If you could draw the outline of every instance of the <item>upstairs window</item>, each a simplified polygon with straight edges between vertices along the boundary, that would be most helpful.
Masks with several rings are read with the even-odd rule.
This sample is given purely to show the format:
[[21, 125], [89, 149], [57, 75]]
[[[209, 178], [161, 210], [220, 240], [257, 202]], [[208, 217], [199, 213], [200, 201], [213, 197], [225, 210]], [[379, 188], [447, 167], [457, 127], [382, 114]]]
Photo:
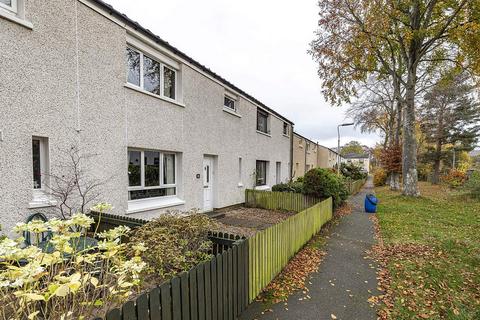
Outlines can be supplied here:
[[224, 96], [224, 107], [233, 111], [237, 111], [236, 110], [235, 100], [227, 96]]
[[17, 0], [0, 0], [0, 8], [2, 8], [14, 13], [18, 12], [17, 11]]
[[177, 191], [176, 180], [176, 154], [149, 150], [128, 150], [128, 175], [129, 187], [128, 185], [129, 200], [134, 200], [167, 196], [175, 196]]
[[160, 95], [160, 64], [156, 61], [144, 55], [143, 58], [143, 88], [147, 91], [156, 95]]
[[175, 99], [176, 95], [176, 71], [168, 67], [164, 66], [163, 68], [164, 80], [164, 91], [163, 95], [168, 98]]
[[283, 133], [285, 136], [289, 136], [289, 124], [285, 122], [283, 124]]
[[264, 133], [269, 133], [268, 128], [268, 113], [260, 109], [257, 109], [257, 130]]
[[128, 83], [155, 95], [164, 97], [175, 100], [177, 95], [176, 92], [176, 83], [177, 79], [176, 70], [175, 70], [132, 48], [127, 47], [126, 51], [127, 61], [127, 83]]

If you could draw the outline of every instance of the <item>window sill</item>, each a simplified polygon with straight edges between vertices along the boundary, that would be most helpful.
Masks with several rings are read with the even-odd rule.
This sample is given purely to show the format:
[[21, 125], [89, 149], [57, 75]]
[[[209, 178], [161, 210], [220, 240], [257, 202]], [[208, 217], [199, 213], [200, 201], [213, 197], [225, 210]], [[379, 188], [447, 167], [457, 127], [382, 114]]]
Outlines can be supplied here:
[[258, 130], [255, 131], [258, 133], [264, 135], [268, 137], [271, 137], [271, 134], [270, 133], [266, 133]]
[[290, 138], [290, 136], [286, 134], [283, 134], [284, 137], [289, 138]]
[[238, 183], [237, 187], [239, 188], [243, 188], [244, 187], [243, 183]]
[[135, 86], [128, 83], [124, 84], [124, 87], [147, 95], [158, 99], [161, 100], [171, 103], [184, 108], [186, 107], [186, 105], [175, 100], [165, 97], [156, 95], [140, 88]]
[[242, 116], [235, 111], [224, 107], [223, 110], [225, 112], [232, 115], [237, 117], [242, 118]]
[[58, 201], [47, 199], [45, 200], [31, 200], [33, 201], [29, 202], [28, 207], [29, 209], [42, 208], [51, 207], [56, 206], [57, 202]]
[[128, 201], [128, 208], [126, 213], [129, 214], [152, 210], [176, 206], [185, 204], [185, 201], [175, 196], [170, 197], [166, 197], [134, 200]]
[[271, 187], [267, 185], [262, 185], [264, 186], [257, 186], [253, 189], [256, 190], [263, 191], [267, 191], [271, 190]]
[[0, 8], [0, 17], [20, 25], [28, 29], [33, 30], [33, 25], [31, 22], [24, 19], [20, 18], [16, 15], [5, 10]]

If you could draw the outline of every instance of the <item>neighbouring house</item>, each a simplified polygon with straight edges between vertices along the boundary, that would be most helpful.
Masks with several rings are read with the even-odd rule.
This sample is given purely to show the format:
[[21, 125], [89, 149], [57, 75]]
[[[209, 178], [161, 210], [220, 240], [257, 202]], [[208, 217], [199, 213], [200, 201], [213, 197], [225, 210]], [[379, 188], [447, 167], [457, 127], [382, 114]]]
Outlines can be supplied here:
[[322, 168], [336, 168], [338, 153], [319, 144], [295, 132], [293, 133], [293, 143], [292, 147], [293, 153], [293, 160], [292, 177], [295, 179], [302, 176], [311, 169], [319, 167]]
[[85, 166], [102, 184], [98, 200], [113, 203], [115, 213], [150, 219], [168, 210], [184, 210], [195, 208], [206, 211], [244, 202], [244, 189], [254, 187], [265, 189], [291, 178], [293, 123], [283, 116], [100, 0], [0, 0], [0, 92], [0, 222], [6, 230], [35, 211], [52, 212], [56, 203], [47, 187], [52, 173], [61, 174], [64, 155], [61, 151], [77, 146], [81, 151], [98, 155]]
[[343, 155], [341, 162], [342, 161], [344, 163], [353, 164], [362, 168], [365, 172], [369, 173], [370, 169], [370, 158], [368, 154], [363, 154], [350, 153]]
[[332, 169], [336, 168], [338, 161], [338, 153], [335, 151], [331, 149], [321, 145], [318, 145], [318, 167], [323, 168], [332, 168]]

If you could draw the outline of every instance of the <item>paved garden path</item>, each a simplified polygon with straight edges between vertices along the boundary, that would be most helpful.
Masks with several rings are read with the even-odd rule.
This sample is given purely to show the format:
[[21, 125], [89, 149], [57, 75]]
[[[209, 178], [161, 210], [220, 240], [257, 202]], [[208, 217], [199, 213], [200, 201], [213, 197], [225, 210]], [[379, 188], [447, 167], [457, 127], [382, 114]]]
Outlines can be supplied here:
[[[371, 247], [374, 242], [374, 229], [368, 214], [364, 213], [363, 202], [366, 194], [373, 192], [370, 178], [364, 188], [356, 195], [350, 198], [349, 203], [353, 204], [353, 212], [341, 219], [338, 225], [334, 227], [327, 242], [327, 254], [320, 266], [319, 272], [312, 275], [308, 286], [310, 299], [305, 299], [305, 295], [301, 292], [294, 294], [288, 299], [287, 304], [279, 303], [270, 307], [258, 302], [251, 305], [242, 315], [241, 320], [251, 320], [255, 319], [262, 320], [288, 319], [297, 320], [320, 320], [337, 319], [352, 320], [356, 319], [363, 320], [376, 319], [376, 312], [367, 301], [370, 296], [379, 294], [377, 290], [376, 266], [372, 260], [365, 258], [365, 251]], [[265, 313], [265, 309], [272, 309]]]

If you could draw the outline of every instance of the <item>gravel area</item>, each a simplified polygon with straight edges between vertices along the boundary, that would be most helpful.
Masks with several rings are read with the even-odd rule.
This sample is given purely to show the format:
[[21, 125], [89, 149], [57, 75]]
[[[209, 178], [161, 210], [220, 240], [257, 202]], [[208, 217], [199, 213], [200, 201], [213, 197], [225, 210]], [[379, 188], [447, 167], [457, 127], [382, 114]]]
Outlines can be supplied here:
[[216, 220], [219, 222], [219, 231], [250, 237], [254, 235], [257, 231], [265, 229], [282, 221], [295, 214], [295, 212], [268, 210], [256, 208], [237, 207], [237, 208], [224, 209], [226, 211], [218, 211], [226, 215]]

